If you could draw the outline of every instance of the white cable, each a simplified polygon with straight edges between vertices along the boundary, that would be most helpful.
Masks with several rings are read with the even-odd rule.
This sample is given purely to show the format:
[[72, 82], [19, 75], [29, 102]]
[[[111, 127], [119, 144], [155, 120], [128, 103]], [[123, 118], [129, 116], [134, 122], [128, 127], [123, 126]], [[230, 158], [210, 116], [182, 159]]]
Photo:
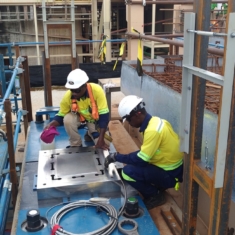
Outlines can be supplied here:
[[88, 233], [78, 234], [72, 233], [67, 231], [60, 228], [56, 231], [56, 235], [108, 235], [116, 228], [118, 220], [118, 215], [116, 210], [112, 205], [108, 204], [99, 203], [91, 202], [87, 200], [78, 200], [80, 201], [70, 203], [61, 208], [56, 212], [52, 215], [50, 222], [51, 228], [52, 230], [55, 224], [59, 224], [64, 215], [73, 210], [82, 207], [86, 206], [99, 207], [103, 209], [102, 211], [105, 211], [109, 217], [109, 221], [106, 225], [101, 228], [94, 231]]

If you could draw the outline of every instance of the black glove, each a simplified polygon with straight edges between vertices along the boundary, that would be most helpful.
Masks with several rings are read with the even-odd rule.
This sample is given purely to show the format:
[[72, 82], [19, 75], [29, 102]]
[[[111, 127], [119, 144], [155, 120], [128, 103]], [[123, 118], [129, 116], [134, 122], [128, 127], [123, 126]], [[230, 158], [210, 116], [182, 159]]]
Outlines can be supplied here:
[[117, 154], [118, 153], [110, 153], [105, 159], [105, 163], [104, 164], [105, 168], [108, 168], [109, 164], [115, 162], [116, 162], [116, 158], [115, 158]]

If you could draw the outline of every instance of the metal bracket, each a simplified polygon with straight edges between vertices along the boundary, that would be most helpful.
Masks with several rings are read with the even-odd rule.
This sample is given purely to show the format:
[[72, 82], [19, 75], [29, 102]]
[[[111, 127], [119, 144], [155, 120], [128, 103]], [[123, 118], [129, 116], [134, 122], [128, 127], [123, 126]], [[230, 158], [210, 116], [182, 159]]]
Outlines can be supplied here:
[[132, 4], [132, 0], [125, 0], [125, 4], [127, 5]]
[[27, 59], [25, 57], [19, 56], [18, 59], [21, 64], [23, 62]]
[[[3, 169], [1, 175], [0, 173], [0, 177], [5, 175], [9, 173], [10, 171], [10, 169]], [[14, 169], [16, 169], [16, 172], [20, 172], [20, 168], [18, 166]]]
[[29, 113], [27, 112], [29, 111], [20, 109], [19, 108], [18, 113], [21, 112], [23, 116], [27, 115]]
[[20, 68], [16, 68], [17, 72], [17, 74], [20, 74], [24, 72], [24, 69]]

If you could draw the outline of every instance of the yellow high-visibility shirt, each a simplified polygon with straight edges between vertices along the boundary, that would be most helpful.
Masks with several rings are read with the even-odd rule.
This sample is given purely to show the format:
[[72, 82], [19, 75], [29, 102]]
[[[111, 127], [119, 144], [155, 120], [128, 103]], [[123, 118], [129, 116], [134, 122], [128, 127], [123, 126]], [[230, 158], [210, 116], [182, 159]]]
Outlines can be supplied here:
[[144, 131], [143, 136], [143, 143], [140, 151], [138, 155], [141, 159], [159, 167], [165, 170], [173, 170], [183, 164], [183, 153], [179, 151], [180, 141], [178, 135], [174, 131], [170, 123], [169, 122], [158, 117], [152, 117], [149, 121], [147, 127]]
[[[90, 83], [92, 89], [92, 93], [97, 106], [99, 115], [109, 113], [109, 111], [105, 94], [101, 86], [93, 83]], [[81, 100], [77, 100], [77, 104], [79, 108], [79, 113], [81, 113], [88, 122], [92, 122], [96, 121], [92, 118], [91, 112], [91, 108], [92, 108], [90, 99], [87, 91], [87, 95], [79, 99]], [[60, 109], [58, 113], [57, 112], [57, 116], [64, 117], [67, 113], [71, 112], [71, 96], [72, 94], [70, 90], [68, 90], [63, 97], [60, 103]]]

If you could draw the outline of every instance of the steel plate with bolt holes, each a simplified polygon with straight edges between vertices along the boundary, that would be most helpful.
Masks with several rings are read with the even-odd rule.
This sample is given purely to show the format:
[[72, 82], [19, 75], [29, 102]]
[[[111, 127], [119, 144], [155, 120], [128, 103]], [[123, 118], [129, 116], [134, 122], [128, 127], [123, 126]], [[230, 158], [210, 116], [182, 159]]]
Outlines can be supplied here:
[[[95, 152], [94, 148], [90, 147], [83, 148], [75, 147], [76, 148], [63, 149], [59, 149], [43, 151], [39, 152], [38, 172], [37, 179], [37, 190], [39, 198], [43, 197], [44, 199], [46, 194], [47, 195], [63, 197], [64, 193], [69, 194], [80, 191], [99, 192], [106, 192], [120, 190], [120, 188], [113, 181], [121, 180], [118, 174], [115, 174], [114, 177], [110, 178], [107, 171], [103, 169], [103, 165], [102, 164], [104, 156], [103, 155], [103, 151], [99, 151]], [[106, 184], [107, 187], [102, 187]]]

